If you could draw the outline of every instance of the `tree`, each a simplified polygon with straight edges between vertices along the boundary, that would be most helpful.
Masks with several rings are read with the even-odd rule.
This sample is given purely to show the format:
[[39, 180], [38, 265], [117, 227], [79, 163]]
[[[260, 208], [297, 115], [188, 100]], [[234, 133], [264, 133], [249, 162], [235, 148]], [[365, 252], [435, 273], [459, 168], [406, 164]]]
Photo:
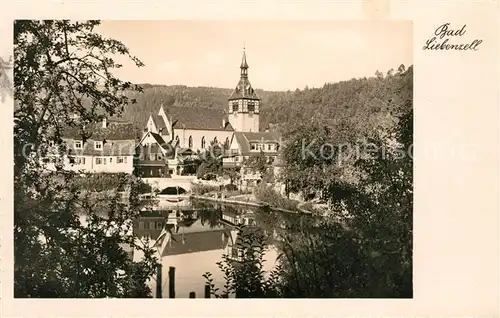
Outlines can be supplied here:
[[245, 159], [243, 164], [244, 166], [253, 170], [259, 173], [260, 173], [261, 177], [265, 177], [264, 176], [268, 170], [269, 166], [268, 160], [267, 159], [262, 149], [258, 155], [250, 156], [246, 159]]
[[222, 173], [222, 153], [223, 149], [220, 145], [212, 141], [208, 149], [203, 152], [198, 152], [198, 156], [201, 161], [201, 163], [198, 168], [197, 173], [197, 177], [201, 178], [208, 174], [218, 175]]
[[[302, 126], [290, 127], [283, 155], [285, 166], [285, 179], [289, 180], [293, 190], [319, 194], [331, 205], [327, 215], [299, 215], [293, 222], [280, 215], [280, 220], [267, 219], [263, 223], [270, 224], [275, 223], [279, 229], [279, 266], [273, 272], [275, 280], [270, 281], [272, 294], [262, 293], [267, 282], [252, 270], [259, 268], [260, 260], [251, 257], [242, 260], [246, 266], [235, 266], [224, 257], [221, 268], [226, 274], [226, 283], [235, 293], [239, 289], [252, 292], [243, 293], [242, 297], [297, 297], [404, 298], [412, 297], [412, 220], [413, 198], [413, 161], [412, 157], [413, 123], [412, 66], [404, 73], [389, 78], [376, 79], [388, 85], [385, 95], [393, 100], [393, 125], [389, 127], [384, 126], [380, 134], [371, 134], [359, 142], [350, 137], [348, 126], [344, 127], [347, 131], [333, 129], [321, 118]], [[340, 155], [339, 145], [352, 143], [371, 144], [369, 148], [354, 149], [349, 158]], [[255, 280], [245, 278], [249, 286], [235, 284], [239, 277], [246, 277], [246, 273], [253, 273]], [[307, 145], [316, 140], [309, 148], [308, 156], [302, 157], [301, 142], [305, 139]], [[251, 253], [253, 245], [259, 246], [259, 238], [242, 250]], [[328, 142], [336, 147], [321, 147]], [[208, 283], [212, 284], [211, 277], [207, 274]]]
[[[412, 67], [391, 82], [387, 94], [394, 98], [394, 125], [362, 140], [361, 144], [371, 147], [357, 149], [347, 161], [344, 156], [321, 156], [322, 145], [329, 143], [336, 145], [333, 151], [338, 151], [343, 143], [340, 137], [321, 122], [297, 128], [284, 150], [285, 172], [293, 190], [320, 193], [331, 205], [329, 218], [321, 218], [313, 222], [300, 222], [289, 228], [283, 239], [284, 244], [282, 248], [285, 256], [282, 260], [284, 276], [288, 282], [285, 289], [287, 297], [412, 297], [412, 243], [413, 175], [412, 144], [413, 140], [412, 77]], [[313, 138], [318, 142], [309, 148], [309, 157], [303, 158], [297, 143], [304, 139], [308, 145]], [[353, 178], [348, 178], [347, 171]]]
[[230, 184], [234, 184], [241, 176], [238, 168], [228, 168], [223, 170], [223, 174], [229, 178], [230, 180]]
[[[127, 90], [140, 89], [128, 82], [123, 82], [113, 75], [112, 70], [121, 66], [112, 59], [115, 54], [127, 56], [139, 67], [143, 63], [131, 55], [125, 45], [116, 40], [104, 38], [94, 31], [100, 21], [71, 22], [66, 20], [34, 21], [16, 20], [14, 26], [14, 85], [15, 89], [14, 138], [15, 163], [14, 180], [14, 248], [15, 254], [14, 297], [151, 297], [147, 281], [155, 270], [156, 260], [152, 249], [138, 245], [132, 230], [132, 222], [146, 203], [139, 198], [140, 182], [137, 178], [118, 175], [106, 176], [112, 190], [98, 191], [93, 176], [61, 171], [46, 173], [40, 159], [45, 157], [52, 143], [62, 152], [65, 147], [62, 137], [66, 126], [82, 128], [85, 124], [100, 120], [105, 116], [119, 115], [125, 106], [131, 102], [124, 94]], [[139, 262], [133, 262], [128, 253], [133, 247], [143, 250], [145, 257]]]

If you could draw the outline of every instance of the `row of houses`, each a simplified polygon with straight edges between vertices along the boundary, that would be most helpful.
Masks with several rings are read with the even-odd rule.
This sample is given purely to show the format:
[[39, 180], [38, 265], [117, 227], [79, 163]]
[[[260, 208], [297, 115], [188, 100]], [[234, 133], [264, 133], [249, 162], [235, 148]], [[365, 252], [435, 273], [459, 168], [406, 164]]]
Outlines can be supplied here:
[[268, 130], [260, 133], [259, 128], [260, 99], [252, 87], [248, 78], [248, 65], [244, 51], [240, 68], [240, 79], [236, 87], [228, 98], [228, 107], [226, 111], [204, 108], [197, 108], [159, 105], [158, 112], [150, 114], [143, 130], [138, 132], [136, 123], [104, 120], [100, 123], [95, 123], [81, 127], [68, 127], [62, 135], [68, 149], [64, 157], [63, 168], [69, 170], [91, 172], [115, 172], [134, 173], [146, 178], [157, 178], [196, 173], [193, 162], [207, 151], [215, 146], [222, 150], [219, 155], [223, 155], [223, 168], [237, 168], [242, 170], [244, 179], [259, 179], [258, 175], [244, 164], [249, 157], [263, 154], [271, 165], [278, 169], [280, 165], [278, 158], [280, 152], [281, 138], [279, 134]]

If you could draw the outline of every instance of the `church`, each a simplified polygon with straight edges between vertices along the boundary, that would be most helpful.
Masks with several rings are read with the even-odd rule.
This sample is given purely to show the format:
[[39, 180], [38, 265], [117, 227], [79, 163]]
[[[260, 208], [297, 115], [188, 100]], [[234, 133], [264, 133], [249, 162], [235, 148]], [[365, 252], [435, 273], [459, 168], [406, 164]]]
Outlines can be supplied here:
[[260, 99], [251, 85], [248, 74], [249, 67], [244, 49], [240, 69], [240, 78], [235, 88], [228, 98], [227, 111], [204, 108], [179, 107], [159, 105], [158, 113], [150, 114], [145, 127], [142, 138], [137, 145], [135, 166], [143, 177], [159, 177], [178, 174], [182, 174], [183, 161], [190, 156], [204, 151], [214, 144], [222, 145], [228, 155], [223, 161], [224, 167], [240, 167], [244, 159], [250, 156], [259, 154], [262, 149], [271, 160], [278, 155], [280, 137], [275, 133], [259, 131]]

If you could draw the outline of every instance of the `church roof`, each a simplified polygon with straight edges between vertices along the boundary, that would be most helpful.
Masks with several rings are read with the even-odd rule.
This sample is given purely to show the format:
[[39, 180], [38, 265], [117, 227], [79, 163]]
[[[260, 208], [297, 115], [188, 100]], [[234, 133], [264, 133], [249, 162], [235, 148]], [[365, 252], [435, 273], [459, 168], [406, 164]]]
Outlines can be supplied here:
[[163, 119], [160, 115], [156, 114], [151, 114], [151, 116], [155, 125], [158, 130], [167, 128], [166, 127], [166, 125]]
[[248, 69], [249, 67], [246, 58], [246, 54], [244, 49], [243, 53], [242, 60], [240, 67], [241, 71], [240, 75], [240, 79], [236, 87], [230, 95], [228, 100], [243, 99], [241, 98], [247, 99], [258, 100], [260, 99], [254, 90], [248, 78]]
[[[229, 123], [226, 115], [223, 110], [205, 108], [185, 107], [170, 106], [165, 108], [166, 115], [172, 118], [173, 127], [176, 128], [194, 129], [201, 130], [219, 130], [234, 131], [233, 127]], [[226, 124], [223, 128], [223, 119], [225, 119]]]
[[244, 98], [248, 99], [259, 100], [260, 99], [251, 85], [250, 80], [249, 82], [248, 77], [241, 77], [236, 87], [230, 95], [228, 99], [231, 100], [239, 99]]
[[246, 60], [246, 54], [244, 49], [243, 53], [242, 60], [240, 67], [241, 68], [247, 68], [249, 67]]

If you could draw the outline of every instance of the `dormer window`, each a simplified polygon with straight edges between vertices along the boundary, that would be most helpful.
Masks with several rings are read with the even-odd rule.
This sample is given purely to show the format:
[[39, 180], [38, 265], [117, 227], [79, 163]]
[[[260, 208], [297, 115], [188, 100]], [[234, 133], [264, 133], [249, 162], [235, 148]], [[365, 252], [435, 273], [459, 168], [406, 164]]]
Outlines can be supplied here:
[[250, 144], [251, 150], [257, 150], [257, 144], [256, 143], [252, 143]]
[[95, 150], [102, 150], [103, 148], [103, 142], [101, 141], [96, 141], [94, 142]]
[[75, 144], [75, 149], [82, 149], [82, 141], [75, 141], [74, 146]]
[[232, 107], [233, 112], [238, 112], [239, 108], [239, 103], [237, 102], [233, 102]]

